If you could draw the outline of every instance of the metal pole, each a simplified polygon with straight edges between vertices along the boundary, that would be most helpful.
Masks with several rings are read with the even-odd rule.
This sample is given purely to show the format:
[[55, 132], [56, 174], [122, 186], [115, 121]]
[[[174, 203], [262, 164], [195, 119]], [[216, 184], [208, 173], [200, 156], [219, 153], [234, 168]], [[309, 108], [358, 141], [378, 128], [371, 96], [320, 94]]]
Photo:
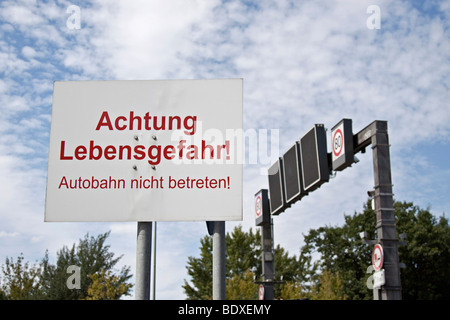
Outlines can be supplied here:
[[213, 246], [213, 300], [225, 300], [225, 221], [214, 221]]
[[396, 233], [396, 227], [393, 203], [393, 198], [390, 159], [388, 132], [387, 121], [374, 121], [369, 125], [354, 136], [354, 153], [364, 150], [370, 143], [372, 146], [373, 166], [374, 174], [374, 210], [376, 214], [377, 241], [383, 248], [384, 256], [385, 284], [379, 288], [374, 288], [373, 291], [374, 300], [402, 300], [400, 273], [400, 267], [398, 255], [398, 247], [399, 243]]
[[152, 288], [152, 300], [156, 300], [156, 289], [155, 291], [156, 283], [156, 259], [157, 233], [157, 223], [156, 220], [153, 224], [153, 257], [152, 261], [153, 265], [152, 270], [152, 278], [151, 282]]
[[273, 244], [273, 223], [271, 218], [269, 223], [267, 223], [262, 226], [262, 235], [261, 233], [262, 241], [262, 272], [264, 291], [264, 300], [274, 300], [274, 286], [273, 288], [275, 274], [275, 270]]
[[394, 213], [390, 163], [389, 141], [388, 138], [387, 125], [387, 121], [375, 121], [376, 130], [371, 140], [373, 152], [374, 182], [375, 183], [374, 190], [374, 201], [377, 224], [376, 224], [378, 240], [383, 248], [384, 254], [385, 284], [381, 288], [381, 298], [378, 291], [374, 293], [374, 299], [389, 300], [402, 300], [399, 259], [398, 254], [398, 241], [396, 231], [396, 225]]
[[152, 222], [138, 222], [137, 227], [137, 234], [136, 257], [136, 271], [135, 294], [135, 300], [150, 300], [150, 278], [151, 256], [151, 250]]

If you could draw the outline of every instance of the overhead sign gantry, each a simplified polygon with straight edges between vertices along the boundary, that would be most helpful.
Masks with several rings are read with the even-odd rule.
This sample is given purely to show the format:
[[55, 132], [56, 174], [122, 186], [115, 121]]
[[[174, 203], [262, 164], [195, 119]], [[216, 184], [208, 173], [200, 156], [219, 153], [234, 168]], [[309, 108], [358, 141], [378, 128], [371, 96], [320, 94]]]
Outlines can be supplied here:
[[398, 244], [394, 214], [387, 121], [374, 121], [355, 135], [352, 131], [352, 119], [343, 119], [332, 128], [331, 133], [332, 152], [328, 154], [325, 129], [323, 124], [317, 124], [287, 150], [268, 170], [269, 197], [268, 202], [271, 215], [279, 215], [293, 204], [317, 189], [324, 183], [329, 181], [329, 176], [332, 171], [341, 171], [350, 166], [354, 163], [354, 155], [359, 152], [364, 152], [367, 146], [372, 145], [374, 180], [373, 202], [376, 215], [377, 239], [380, 248], [384, 248], [383, 255], [383, 269], [380, 268], [384, 276], [382, 284], [374, 289], [374, 300], [401, 300], [400, 270], [398, 256]]

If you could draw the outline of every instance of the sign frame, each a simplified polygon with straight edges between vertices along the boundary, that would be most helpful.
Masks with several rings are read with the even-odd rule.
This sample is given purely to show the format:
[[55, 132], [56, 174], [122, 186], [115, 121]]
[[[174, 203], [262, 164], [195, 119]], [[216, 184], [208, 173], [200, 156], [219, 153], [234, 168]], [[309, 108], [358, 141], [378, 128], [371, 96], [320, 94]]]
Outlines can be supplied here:
[[270, 213], [273, 215], [277, 215], [283, 212], [289, 206], [286, 201], [283, 179], [283, 171], [282, 158], [280, 157], [268, 170], [269, 197], [270, 207]]
[[[300, 154], [300, 145], [298, 141], [284, 153], [283, 158], [283, 178], [284, 188], [286, 195], [286, 202], [290, 204], [294, 203], [302, 198], [308, 194], [304, 189], [302, 175], [302, 170]], [[294, 191], [292, 195], [289, 189], [293, 182], [294, 186]], [[290, 158], [294, 156], [294, 160]]]
[[[329, 181], [329, 172], [326, 136], [325, 129], [323, 124], [315, 124], [300, 140], [300, 146], [301, 172], [304, 189], [307, 193], [318, 188], [324, 183]], [[309, 173], [316, 170], [317, 175], [313, 177], [313, 181], [309, 181]], [[307, 158], [311, 155], [315, 156], [312, 160]], [[312, 136], [314, 141], [310, 141]], [[312, 165], [312, 167], [306, 167]]]

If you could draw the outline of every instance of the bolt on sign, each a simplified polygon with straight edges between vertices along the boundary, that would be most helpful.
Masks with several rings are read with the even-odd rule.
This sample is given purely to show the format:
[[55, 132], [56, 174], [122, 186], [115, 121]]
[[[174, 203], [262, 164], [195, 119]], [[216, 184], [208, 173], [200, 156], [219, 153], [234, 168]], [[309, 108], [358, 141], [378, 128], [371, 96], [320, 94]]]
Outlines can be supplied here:
[[46, 198], [45, 221], [213, 221], [242, 220], [242, 155], [243, 79], [218, 79], [214, 80], [111, 81], [58, 81], [54, 83]]

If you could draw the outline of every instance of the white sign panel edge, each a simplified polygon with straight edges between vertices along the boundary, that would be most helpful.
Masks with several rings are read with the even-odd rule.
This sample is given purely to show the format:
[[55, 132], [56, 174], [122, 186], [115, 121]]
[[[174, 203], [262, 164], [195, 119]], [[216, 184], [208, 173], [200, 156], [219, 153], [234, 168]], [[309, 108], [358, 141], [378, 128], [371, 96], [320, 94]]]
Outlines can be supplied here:
[[[157, 80], [73, 81], [55, 82], [54, 86], [45, 211], [45, 221], [242, 221], [242, 155], [243, 79], [215, 79], [211, 80]], [[144, 152], [136, 153], [138, 157], [129, 159], [125, 150], [120, 161], [117, 149], [121, 146], [128, 146], [133, 150], [142, 151], [152, 145], [160, 145], [161, 160], [151, 166], [150, 154], [142, 158]], [[180, 117], [174, 120], [173, 127], [157, 130], [150, 125], [149, 130], [145, 130], [145, 116], [148, 112], [147, 117]], [[178, 159], [171, 159], [180, 149], [187, 150], [187, 146], [196, 146], [199, 151], [205, 143], [205, 154], [212, 148], [211, 157], [187, 159], [187, 151]], [[197, 118], [195, 133], [192, 125], [182, 125], [189, 116]], [[102, 148], [102, 159], [88, 159], [99, 155], [95, 146]], [[70, 189], [77, 182], [86, 188]], [[131, 118], [141, 116], [139, 131], [139, 120], [135, 119], [131, 128]], [[169, 144], [173, 146], [167, 149], [166, 158], [161, 155]], [[102, 183], [105, 188], [93, 187]], [[140, 145], [145, 146], [140, 149], [133, 149]], [[129, 188], [134, 181], [134, 189]], [[106, 110], [109, 117], [103, 116]], [[168, 188], [171, 181], [173, 189]], [[125, 186], [121, 185], [123, 179]]]

